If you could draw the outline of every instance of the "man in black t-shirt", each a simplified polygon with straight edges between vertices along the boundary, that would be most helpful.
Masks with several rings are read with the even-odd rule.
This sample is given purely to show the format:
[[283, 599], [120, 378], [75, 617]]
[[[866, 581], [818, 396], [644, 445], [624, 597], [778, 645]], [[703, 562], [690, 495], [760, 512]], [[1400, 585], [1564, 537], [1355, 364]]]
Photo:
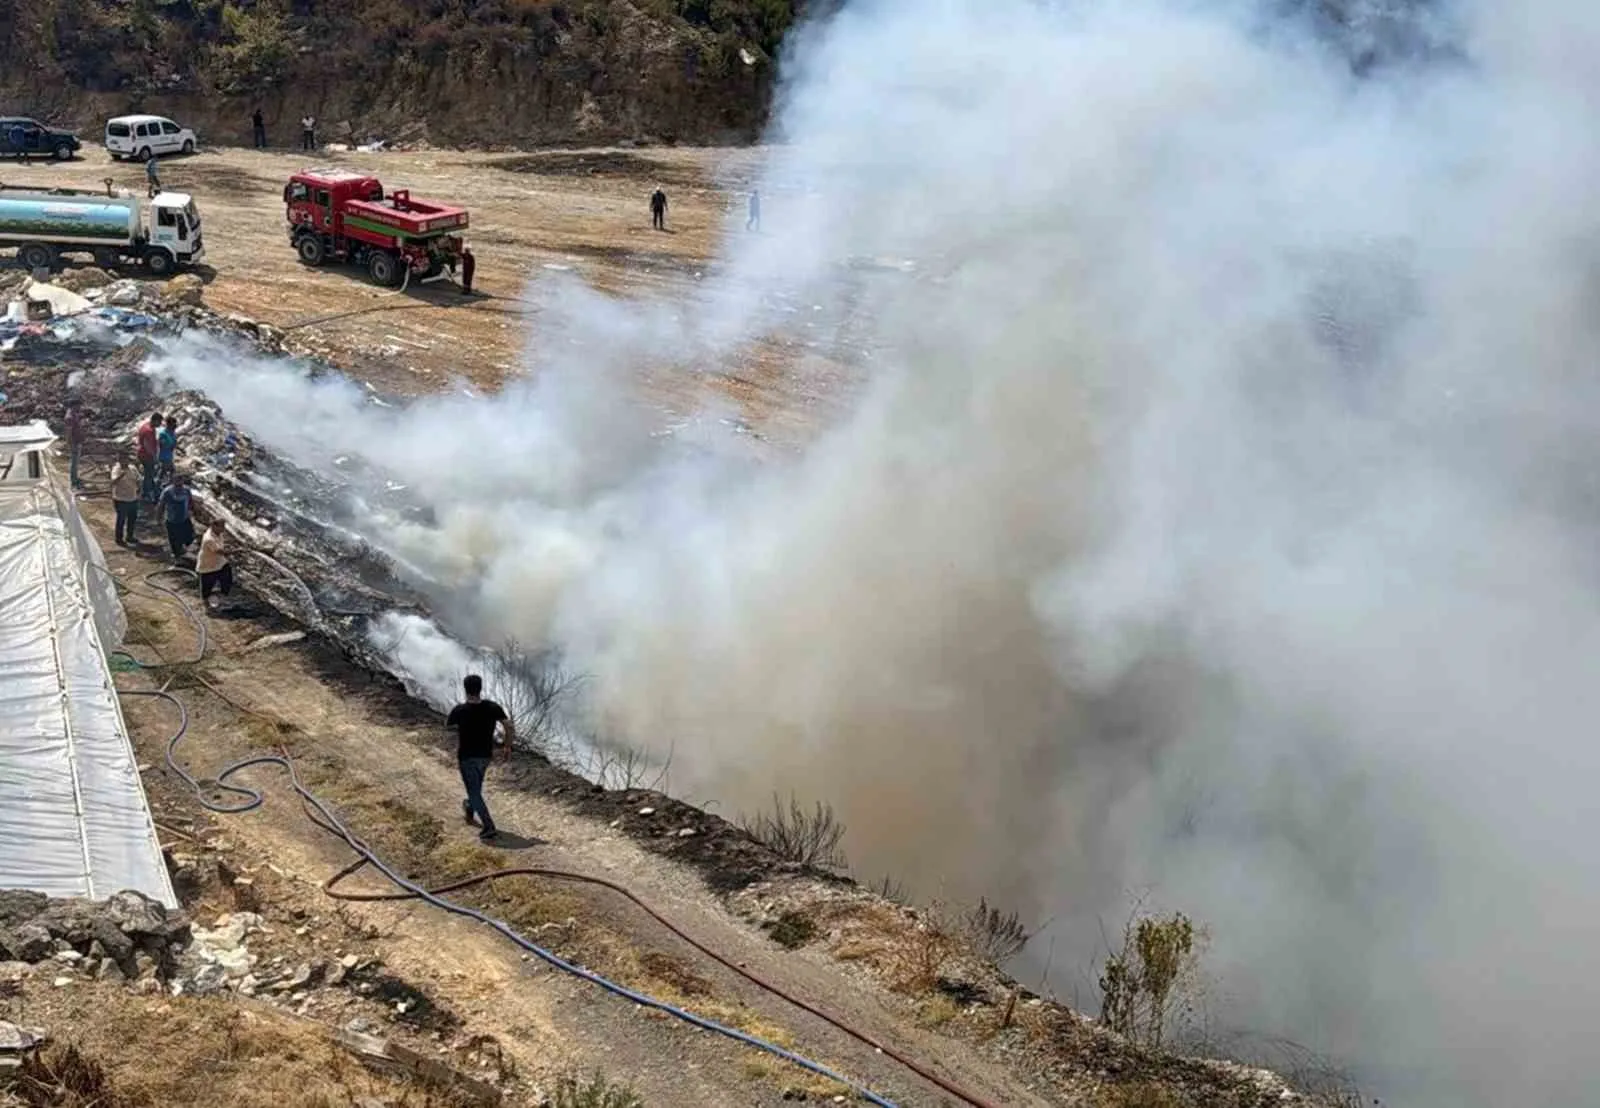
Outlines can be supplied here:
[[465, 820], [471, 824], [476, 816], [481, 825], [480, 840], [494, 840], [498, 833], [482, 795], [485, 776], [494, 756], [497, 724], [504, 729], [504, 748], [508, 757], [515, 736], [513, 723], [501, 706], [493, 701], [481, 699], [482, 678], [474, 673], [464, 678], [465, 701], [451, 709], [446, 725], [457, 730], [458, 738], [458, 764], [467, 795], [462, 805]]

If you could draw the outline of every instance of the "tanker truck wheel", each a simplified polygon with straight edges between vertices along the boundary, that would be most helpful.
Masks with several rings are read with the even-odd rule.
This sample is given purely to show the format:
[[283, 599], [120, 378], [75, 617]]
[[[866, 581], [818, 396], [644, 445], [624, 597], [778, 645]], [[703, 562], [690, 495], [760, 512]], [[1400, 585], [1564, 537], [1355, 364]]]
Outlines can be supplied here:
[[296, 247], [299, 258], [303, 264], [313, 267], [323, 264], [326, 254], [325, 245], [321, 237], [315, 234], [304, 234], [296, 241]]
[[369, 256], [368, 267], [369, 275], [374, 283], [387, 287], [397, 284], [399, 275], [399, 264], [393, 255], [382, 251], [375, 251]]
[[18, 250], [18, 259], [24, 268], [30, 271], [40, 269], [55, 270], [58, 255], [52, 245], [41, 243], [27, 243]]
[[157, 249], [151, 251], [145, 258], [146, 265], [152, 275], [159, 277], [166, 277], [175, 271], [176, 265], [172, 255], [163, 250]]

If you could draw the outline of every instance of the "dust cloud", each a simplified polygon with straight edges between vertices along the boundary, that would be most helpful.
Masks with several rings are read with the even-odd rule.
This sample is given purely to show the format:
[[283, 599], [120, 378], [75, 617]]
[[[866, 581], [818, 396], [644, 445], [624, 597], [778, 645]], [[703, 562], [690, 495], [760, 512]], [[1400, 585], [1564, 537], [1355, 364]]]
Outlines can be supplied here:
[[[880, 2], [855, 5], [798, 37], [764, 181], [766, 230], [731, 229], [722, 269], [688, 305], [621, 304], [567, 283], [535, 282], [546, 325], [530, 343], [529, 374], [492, 399], [462, 395], [379, 410], [352, 385], [174, 353], [164, 368], [210, 393], [263, 440], [314, 466], [354, 453], [405, 483], [436, 515], [427, 527], [371, 509], [362, 529], [433, 588], [453, 636], [555, 644], [586, 675], [593, 727], [672, 758], [672, 789], [737, 812], [781, 789], [836, 805], [859, 873], [895, 875], [924, 896], [989, 897], [1051, 923], [1057, 984], [1068, 991], [1139, 888], [1211, 926], [1209, 1034], [1288, 1038], [1347, 1063], [1392, 1105], [1600, 1105], [1582, 1043], [1600, 1012], [1587, 943], [1600, 902], [1595, 835], [1597, 595], [1596, 205], [1600, 8], [1575, 0], [1418, 6], [1432, 50], [1382, 51], [1373, 20], [1402, 6], [1347, 4], [1362, 63], [1310, 19], [1243, 3]], [[871, 352], [848, 411], [795, 456], [751, 453], [712, 413], [667, 436], [629, 390], [640, 366], [700, 366], [785, 319], [784, 304], [865, 332]], [[412, 653], [453, 650], [447, 638], [416, 635]]]

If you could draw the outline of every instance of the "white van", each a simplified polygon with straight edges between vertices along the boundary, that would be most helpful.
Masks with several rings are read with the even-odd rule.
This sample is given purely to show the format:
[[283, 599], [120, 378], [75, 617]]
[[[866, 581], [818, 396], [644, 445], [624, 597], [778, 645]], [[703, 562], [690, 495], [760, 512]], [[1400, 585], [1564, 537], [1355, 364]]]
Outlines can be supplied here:
[[109, 120], [106, 124], [104, 146], [114, 161], [128, 156], [144, 162], [151, 157], [177, 153], [192, 154], [197, 146], [197, 137], [191, 129], [181, 127], [169, 119], [148, 115], [129, 115]]

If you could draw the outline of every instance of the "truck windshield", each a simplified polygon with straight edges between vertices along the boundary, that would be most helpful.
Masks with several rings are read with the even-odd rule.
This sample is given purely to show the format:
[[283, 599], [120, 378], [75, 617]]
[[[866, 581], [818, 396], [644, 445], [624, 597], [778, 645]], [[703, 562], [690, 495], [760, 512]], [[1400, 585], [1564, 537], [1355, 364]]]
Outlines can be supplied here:
[[184, 212], [191, 227], [199, 227], [200, 219], [196, 208], [191, 200], [185, 207]]

